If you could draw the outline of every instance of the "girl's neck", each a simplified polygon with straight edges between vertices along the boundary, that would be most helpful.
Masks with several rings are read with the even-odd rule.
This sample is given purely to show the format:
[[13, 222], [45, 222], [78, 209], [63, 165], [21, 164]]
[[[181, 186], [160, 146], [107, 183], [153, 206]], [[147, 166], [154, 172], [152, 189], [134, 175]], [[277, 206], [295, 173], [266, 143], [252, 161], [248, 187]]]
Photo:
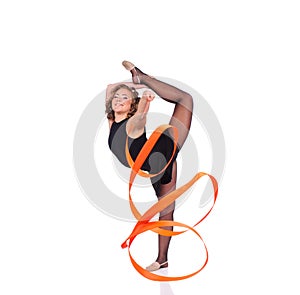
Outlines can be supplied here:
[[115, 119], [113, 120], [117, 123], [127, 118], [127, 114], [115, 114]]

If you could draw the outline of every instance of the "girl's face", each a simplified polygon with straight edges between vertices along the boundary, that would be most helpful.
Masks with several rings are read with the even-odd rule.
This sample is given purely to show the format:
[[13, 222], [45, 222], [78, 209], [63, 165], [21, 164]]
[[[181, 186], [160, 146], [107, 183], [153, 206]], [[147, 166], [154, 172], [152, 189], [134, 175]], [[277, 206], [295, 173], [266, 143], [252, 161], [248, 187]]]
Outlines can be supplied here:
[[122, 88], [118, 90], [117, 90], [112, 100], [112, 109], [114, 110], [115, 114], [127, 114], [130, 110], [132, 102], [132, 93], [128, 89]]

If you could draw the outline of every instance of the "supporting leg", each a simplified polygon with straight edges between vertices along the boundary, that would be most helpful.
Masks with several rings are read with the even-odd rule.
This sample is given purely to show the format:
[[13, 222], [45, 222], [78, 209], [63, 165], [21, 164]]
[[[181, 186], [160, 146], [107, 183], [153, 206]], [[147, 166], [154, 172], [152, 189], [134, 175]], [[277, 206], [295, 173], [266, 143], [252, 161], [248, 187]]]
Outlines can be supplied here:
[[[173, 164], [172, 175], [172, 179], [170, 183], [157, 185], [157, 183], [153, 185], [155, 191], [158, 198], [159, 199], [163, 198], [165, 195], [175, 190], [176, 188], [177, 169], [176, 160]], [[170, 236], [158, 235], [158, 255], [156, 261], [160, 264], [164, 263], [164, 262], [168, 261], [168, 251], [171, 238]], [[173, 220], [174, 211], [175, 207], [175, 201], [174, 203], [170, 205], [162, 211], [161, 211], [159, 216], [159, 220]], [[166, 226], [162, 228], [168, 230], [173, 230], [173, 226]], [[169, 263], [167, 263], [160, 267], [167, 267]]]

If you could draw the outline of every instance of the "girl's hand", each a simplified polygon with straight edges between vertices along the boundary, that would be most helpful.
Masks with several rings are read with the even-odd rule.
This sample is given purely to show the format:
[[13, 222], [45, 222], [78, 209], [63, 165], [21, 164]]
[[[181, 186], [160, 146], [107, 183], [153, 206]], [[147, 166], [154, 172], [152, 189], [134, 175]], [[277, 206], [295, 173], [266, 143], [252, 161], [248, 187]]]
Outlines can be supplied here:
[[147, 86], [143, 84], [137, 84], [130, 82], [125, 82], [121, 83], [118, 84], [124, 84], [128, 86], [128, 87], [132, 87], [136, 89], [140, 89], [147, 88]]
[[142, 97], [146, 99], [148, 102], [152, 101], [155, 97], [154, 91], [153, 93], [151, 90], [145, 90], [142, 95]]

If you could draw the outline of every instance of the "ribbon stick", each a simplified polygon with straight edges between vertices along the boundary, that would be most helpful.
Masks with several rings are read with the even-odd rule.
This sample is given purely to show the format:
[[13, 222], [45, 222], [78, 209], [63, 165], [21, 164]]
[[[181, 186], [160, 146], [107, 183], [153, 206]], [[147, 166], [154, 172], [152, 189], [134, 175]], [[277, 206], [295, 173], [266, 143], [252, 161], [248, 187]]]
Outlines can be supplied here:
[[[131, 172], [129, 182], [129, 202], [131, 210], [137, 221], [135, 226], [131, 233], [121, 245], [122, 248], [128, 248], [128, 253], [132, 264], [137, 271], [143, 276], [148, 279], [156, 281], [176, 281], [189, 278], [200, 272], [206, 265], [208, 261], [208, 251], [204, 241], [200, 234], [193, 228], [207, 217], [215, 205], [218, 193], [218, 184], [216, 179], [210, 174], [203, 172], [199, 172], [188, 182], [165, 196], [158, 201], [143, 214], [139, 212], [134, 203], [131, 196], [131, 189], [137, 174], [143, 177], [153, 177], [163, 172], [171, 162], [171, 161], [175, 154], [178, 138], [178, 131], [174, 126], [168, 125], [162, 125], [155, 129], [138, 155], [135, 161], [133, 161], [130, 155], [128, 145], [128, 137], [127, 140], [125, 150], [127, 160], [131, 168]], [[162, 235], [169, 236], [175, 236], [190, 230], [202, 241], [205, 251], [205, 260], [198, 270], [192, 273], [182, 276], [173, 277], [158, 275], [148, 271], [139, 265], [133, 258], [130, 252], [130, 246], [138, 235], [150, 230]], [[214, 198], [212, 206], [204, 216], [197, 223], [192, 226], [186, 225], [180, 222], [164, 220], [162, 221], [150, 221], [153, 217], [171, 204], [192, 186], [196, 181], [205, 176], [209, 177], [214, 191]], [[174, 147], [172, 157], [161, 171], [155, 174], [149, 174], [144, 172], [140, 169], [144, 162], [151, 152], [152, 149], [159, 138], [167, 129], [172, 129], [174, 136]], [[163, 229], [164, 226], [178, 226], [186, 229], [182, 231], [172, 231]]]

